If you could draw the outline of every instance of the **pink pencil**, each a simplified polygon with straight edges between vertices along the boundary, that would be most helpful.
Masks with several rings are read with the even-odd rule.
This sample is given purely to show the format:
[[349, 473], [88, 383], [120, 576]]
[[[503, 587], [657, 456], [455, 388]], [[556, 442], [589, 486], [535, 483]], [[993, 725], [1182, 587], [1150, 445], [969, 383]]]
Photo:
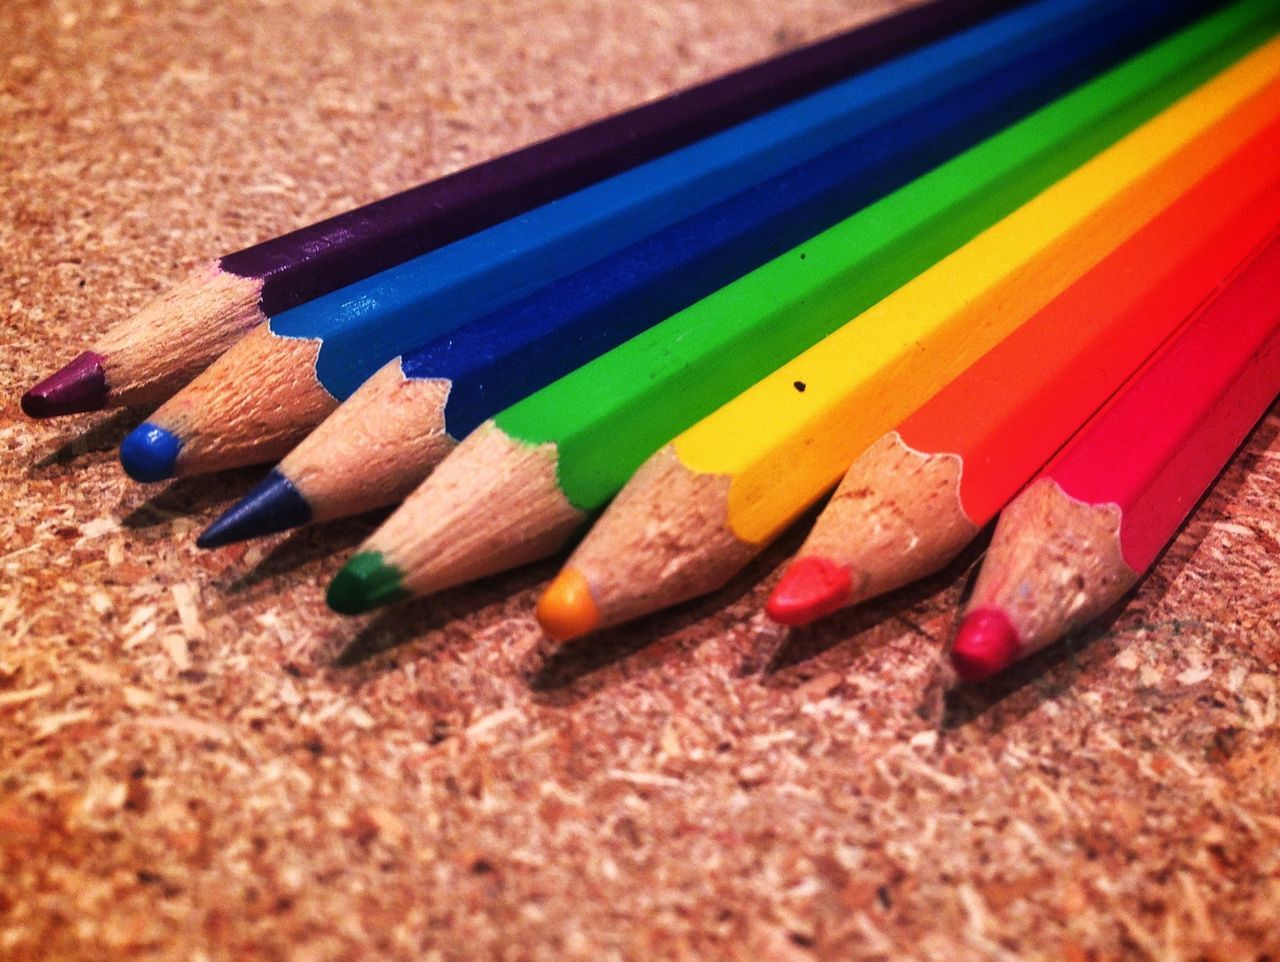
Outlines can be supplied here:
[[1280, 390], [1280, 235], [1274, 233], [1184, 328], [1134, 375], [1003, 512], [950, 654], [960, 680], [975, 681], [989, 676], [1095, 618], [1122, 597], [1148, 569]]

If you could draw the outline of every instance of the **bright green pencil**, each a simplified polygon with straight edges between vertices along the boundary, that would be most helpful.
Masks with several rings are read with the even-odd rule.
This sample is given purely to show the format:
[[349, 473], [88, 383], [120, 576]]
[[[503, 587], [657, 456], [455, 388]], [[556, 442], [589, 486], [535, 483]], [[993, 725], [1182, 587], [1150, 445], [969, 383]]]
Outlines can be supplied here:
[[329, 587], [329, 605], [342, 613], [357, 613], [415, 594], [426, 594], [550, 555], [617, 492], [646, 458], [676, 434], [924, 271], [1270, 36], [1280, 17], [1273, 0], [1242, 0], [1139, 55], [805, 243], [495, 416], [470, 435], [355, 555]]

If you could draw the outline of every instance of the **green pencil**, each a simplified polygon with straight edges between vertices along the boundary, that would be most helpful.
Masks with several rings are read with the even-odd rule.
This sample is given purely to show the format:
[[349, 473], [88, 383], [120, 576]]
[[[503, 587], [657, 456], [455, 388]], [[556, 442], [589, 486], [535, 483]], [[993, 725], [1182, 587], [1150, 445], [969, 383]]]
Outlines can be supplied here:
[[1144, 52], [853, 216], [497, 415], [472, 433], [362, 547], [330, 585], [328, 603], [342, 613], [357, 613], [416, 594], [430, 593], [552, 554], [621, 488], [644, 459], [675, 435], [931, 266], [1273, 34], [1280, 16], [1272, 0], [1242, 0]]

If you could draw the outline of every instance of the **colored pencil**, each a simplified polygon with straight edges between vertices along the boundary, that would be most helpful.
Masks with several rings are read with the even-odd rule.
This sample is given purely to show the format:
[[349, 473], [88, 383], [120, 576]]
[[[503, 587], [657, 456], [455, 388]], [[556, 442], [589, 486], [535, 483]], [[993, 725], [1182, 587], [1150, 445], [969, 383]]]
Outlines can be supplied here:
[[1275, 123], [1155, 218], [1035, 316], [858, 456], [770, 597], [765, 610], [774, 621], [798, 626], [940, 570], [961, 551], [1052, 455], [1215, 290], [1280, 223], [1280, 123]]
[[391, 358], [497, 309], [799, 163], [803, 163], [929, 98], [937, 84], [965, 83], [984, 73], [986, 59], [1006, 47], [1025, 48], [1040, 42], [1039, 33], [1064, 27], [1081, 8], [1101, 0], [1071, 0], [1067, 5], [1039, 3], [945, 39], [473, 235], [280, 314], [247, 335], [128, 439], [121, 451], [126, 470], [138, 480], [153, 480], [277, 459]]
[[362, 386], [280, 463], [245, 499], [228, 509], [197, 541], [207, 548], [394, 503], [412, 491], [459, 440], [490, 416], [708, 294], [975, 143], [1172, 28], [1200, 3], [1115, 1], [1080, 12], [1067, 29], [1041, 35], [1042, 43], [1012, 61], [1004, 49], [988, 60], [986, 74], [956, 90], [940, 84], [928, 101], [838, 148], [637, 243], [518, 302], [390, 362]]
[[469, 435], [372, 538], [330, 586], [329, 601], [337, 610], [353, 612], [414, 593], [425, 593], [549, 554], [615, 493], [643, 460], [669, 438], [951, 252], [1255, 44], [1263, 25], [1275, 26], [1274, 11], [1264, 4], [1234, 6], [1140, 55], [794, 249], [495, 416]]
[[202, 268], [129, 321], [113, 327], [94, 346], [25, 394], [22, 407], [30, 416], [45, 417], [127, 404], [158, 403], [214, 360], [245, 331], [276, 314], [597, 182], [978, 22], [1010, 6], [1012, 0], [936, 0], [642, 105], [223, 257]]
[[1013, 332], [1141, 226], [1280, 116], [1280, 39], [1229, 70], [871, 309], [679, 435], [645, 462], [584, 540], [539, 602], [538, 617], [547, 635], [562, 642], [696, 597], [723, 586], [790, 523], [830, 489], [862, 450]]
[[1002, 513], [950, 654], [952, 665], [960, 681], [980, 681], [1097, 617], [1118, 602], [1150, 567], [1231, 456], [1280, 392], [1280, 237], [1274, 236], [1256, 258], [1101, 409]]

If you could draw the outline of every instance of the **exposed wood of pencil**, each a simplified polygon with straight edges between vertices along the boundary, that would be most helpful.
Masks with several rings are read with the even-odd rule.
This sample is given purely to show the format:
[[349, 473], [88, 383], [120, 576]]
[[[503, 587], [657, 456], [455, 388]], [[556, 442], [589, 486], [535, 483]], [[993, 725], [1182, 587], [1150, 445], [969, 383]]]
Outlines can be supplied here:
[[556, 462], [554, 445], [522, 445], [488, 422], [464, 439], [449, 457], [361, 547], [360, 552], [378, 551], [386, 563], [401, 570], [403, 588], [413, 594], [428, 594], [548, 556], [564, 545], [585, 519], [583, 514], [567, 502], [556, 481]]
[[1002, 514], [966, 610], [995, 609], [1003, 613], [1016, 632], [1023, 652], [1031, 651], [1100, 615], [1135, 583], [1140, 574], [1126, 565], [1121, 548], [1121, 510], [1116, 504], [1089, 504], [1071, 497], [1052, 479], [1043, 478], [1030, 485]]
[[811, 533], [797, 553], [797, 559], [813, 555], [843, 560], [850, 555], [849, 538], [856, 539], [857, 566], [849, 568], [849, 593], [844, 602], [848, 606], [892, 590], [916, 579], [921, 571], [932, 571], [944, 565], [978, 534], [978, 529], [964, 512], [960, 495], [963, 461], [953, 453], [921, 452], [910, 447], [895, 430], [879, 439], [853, 463]]
[[102, 355], [106, 382], [114, 405], [151, 403], [164, 398], [196, 376], [212, 360], [224, 352], [246, 332], [265, 320], [258, 303], [262, 279], [238, 277], [212, 263], [156, 299], [129, 321], [112, 328], [91, 350]]
[[[445, 431], [444, 410], [450, 384], [444, 380], [405, 378], [397, 358], [372, 377], [285, 457], [276, 470], [291, 482], [309, 505], [313, 521], [317, 522], [396, 503], [404, 499], [457, 444]], [[364, 479], [377, 478], [380, 483], [372, 486]]]
[[190, 475], [279, 459], [302, 439], [310, 427], [335, 410], [338, 402], [317, 383], [314, 371], [320, 344], [313, 340], [276, 337], [265, 324], [255, 329], [152, 415], [147, 423], [171, 432], [183, 441], [172, 472], [176, 475]]
[[[737, 539], [725, 524], [730, 478], [696, 474], [683, 465], [669, 445], [662, 448], [642, 466], [597, 523], [592, 533], [569, 558], [565, 568], [585, 579], [596, 614], [594, 628], [607, 627], [715, 590], [729, 580], [759, 549]], [[539, 608], [539, 618], [552, 637], [567, 637], [572, 632], [556, 630], [552, 608], [554, 590]]]

